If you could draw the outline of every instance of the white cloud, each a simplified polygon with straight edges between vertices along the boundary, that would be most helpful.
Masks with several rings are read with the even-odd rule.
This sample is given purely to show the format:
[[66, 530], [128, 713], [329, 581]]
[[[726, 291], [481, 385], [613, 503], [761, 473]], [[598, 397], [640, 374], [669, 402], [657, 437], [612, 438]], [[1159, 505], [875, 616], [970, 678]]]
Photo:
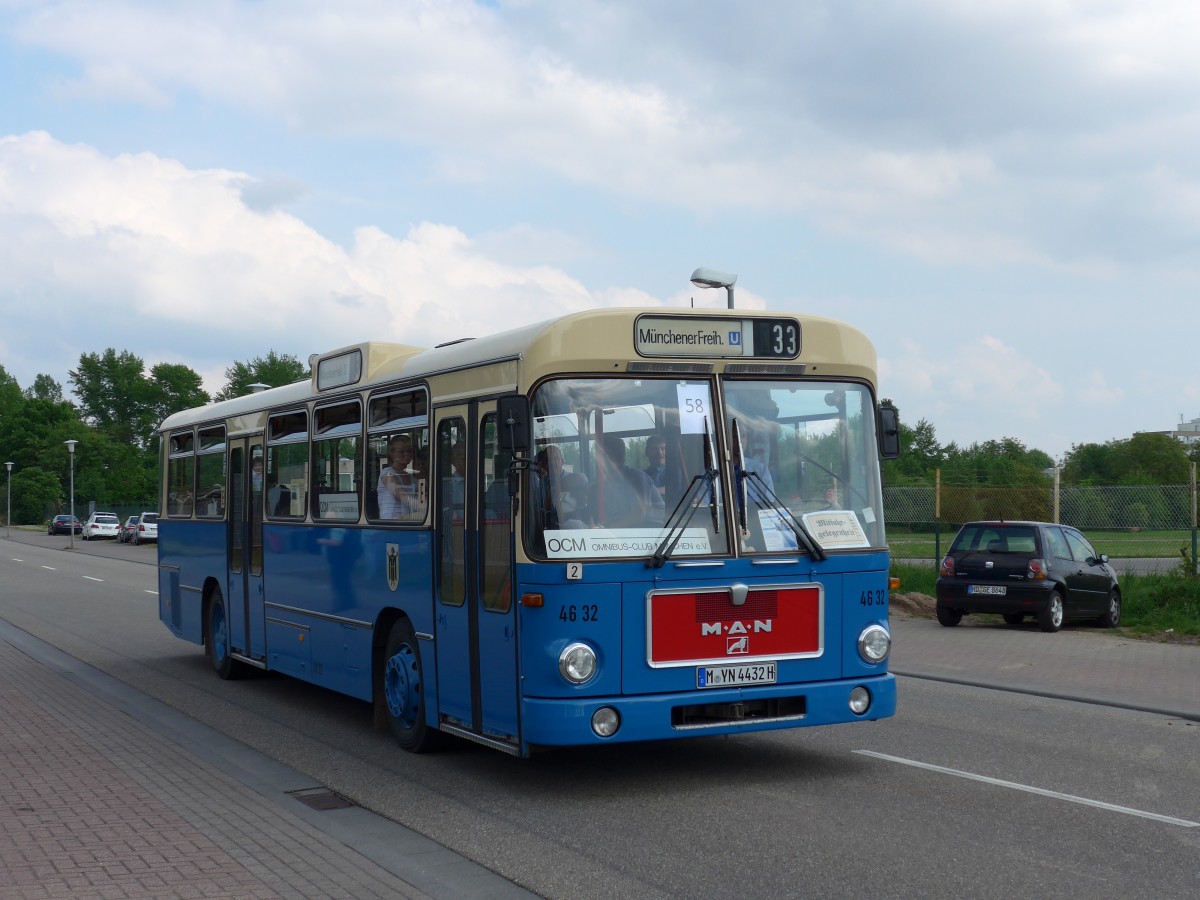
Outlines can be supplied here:
[[[300, 356], [367, 338], [422, 345], [494, 332], [579, 309], [617, 302], [619, 291], [595, 297], [564, 272], [545, 266], [513, 266], [481, 254], [466, 235], [454, 227], [423, 222], [398, 238], [371, 226], [358, 229], [350, 248], [337, 246], [288, 213], [254, 211], [242, 201], [243, 174], [220, 170], [194, 171], [147, 153], [109, 158], [89, 147], [63, 145], [42, 132], [0, 139], [0, 233], [21, 236], [0, 246], [0, 294], [5, 306], [21, 304], [33, 285], [60, 311], [57, 339], [70, 346], [68, 355], [50, 367], [44, 346], [28, 363], [39, 367], [17, 377], [27, 384], [38, 371], [64, 371], [76, 363], [80, 353], [104, 350], [96, 340], [120, 341], [122, 332], [158, 331], [157, 345], [165, 358], [191, 362], [200, 370], [214, 354], [222, 367], [240, 358], [231, 347], [250, 347], [254, 356], [276, 347], [303, 346]], [[45, 311], [26, 306], [27, 319], [9, 320], [17, 330]], [[197, 329], [222, 346], [197, 348]], [[5, 346], [6, 360], [23, 355], [19, 346]], [[129, 319], [97, 323], [110, 310]], [[324, 342], [319, 348], [308, 344], [316, 335]], [[640, 303], [657, 303], [642, 293]]]
[[[1200, 227], [1200, 175], [1190, 150], [1200, 141], [1200, 118], [1188, 112], [1200, 84], [1200, 58], [1191, 50], [1200, 12], [1185, 2], [1035, 2], [972, 6], [942, 0], [710, 7], [704, 17], [688, 16], [692, 5], [668, 0], [625, 6], [585, 1], [489, 7], [471, 2], [346, 2], [333, 7], [315, 0], [162, 4], [145, 0], [64, 0], [53, 5], [31, 4], [15, 30], [24, 42], [60, 53], [80, 66], [71, 88], [92, 99], [161, 106], [181, 91], [280, 121], [302, 135], [375, 136], [430, 150], [443, 177], [488, 182], [548, 173], [567, 182], [707, 214], [714, 209], [810, 216], [822, 229], [871, 241], [934, 264], [1029, 264], [1106, 277], [1118, 266], [1154, 263], [1200, 272], [1193, 246]], [[1171, 140], [1146, 143], [1146, 133], [1170, 134]]]

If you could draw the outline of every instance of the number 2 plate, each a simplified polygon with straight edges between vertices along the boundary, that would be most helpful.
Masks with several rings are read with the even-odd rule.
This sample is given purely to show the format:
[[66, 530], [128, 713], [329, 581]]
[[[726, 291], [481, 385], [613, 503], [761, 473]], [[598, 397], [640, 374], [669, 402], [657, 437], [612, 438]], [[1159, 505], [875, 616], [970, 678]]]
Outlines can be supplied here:
[[777, 664], [773, 662], [751, 664], [697, 667], [696, 673], [697, 681], [697, 688], [713, 688], [776, 683]]

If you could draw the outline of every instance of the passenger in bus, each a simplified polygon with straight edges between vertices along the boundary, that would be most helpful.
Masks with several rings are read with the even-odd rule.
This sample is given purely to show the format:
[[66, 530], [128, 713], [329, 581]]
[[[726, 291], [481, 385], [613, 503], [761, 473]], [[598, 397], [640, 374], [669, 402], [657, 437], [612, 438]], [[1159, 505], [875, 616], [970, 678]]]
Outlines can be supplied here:
[[389, 444], [389, 464], [381, 472], [377, 487], [380, 519], [420, 519], [424, 517], [423, 493], [420, 489], [421, 475], [413, 466], [413, 451], [411, 438], [407, 435], [400, 435], [393, 438]]
[[536, 453], [530, 480], [534, 512], [538, 519], [537, 527], [543, 530], [556, 530], [561, 526], [558, 508], [558, 499], [561, 489], [561, 479], [564, 462], [560, 448], [555, 445], [548, 445]]
[[643, 471], [651, 479], [667, 507], [671, 509], [685, 492], [687, 485], [677, 442], [673, 456], [670, 452], [670, 445], [663, 435], [652, 435], [647, 441], [644, 450], [648, 465]]
[[659, 527], [665, 522], [665, 506], [663, 498], [645, 472], [626, 466], [626, 446], [620, 436], [606, 433], [596, 446], [596, 459], [597, 471], [589, 500], [589, 511], [593, 523], [607, 528], [638, 527]]
[[560, 527], [564, 529], [581, 529], [587, 527], [584, 518], [586, 514], [588, 487], [588, 478], [581, 472], [567, 472], [562, 475], [557, 503]]
[[760, 438], [750, 441], [750, 450], [745, 453], [743, 459], [743, 472], [754, 477], [747, 478], [747, 501], [750, 511], [761, 508], [771, 508], [772, 504], [770, 498], [774, 492], [773, 478], [767, 460], [769, 452], [766, 442]]

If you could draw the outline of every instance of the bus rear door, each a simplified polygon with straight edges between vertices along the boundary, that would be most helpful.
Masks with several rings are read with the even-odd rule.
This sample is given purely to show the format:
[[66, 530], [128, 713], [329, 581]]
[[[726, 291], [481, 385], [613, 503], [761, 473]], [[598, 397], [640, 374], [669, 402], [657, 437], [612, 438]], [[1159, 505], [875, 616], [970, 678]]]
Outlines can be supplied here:
[[263, 588], [263, 446], [261, 437], [230, 441], [229, 489], [230, 494], [228, 540], [228, 572], [226, 592], [229, 613], [230, 647], [234, 654], [258, 661], [265, 660], [265, 614]]

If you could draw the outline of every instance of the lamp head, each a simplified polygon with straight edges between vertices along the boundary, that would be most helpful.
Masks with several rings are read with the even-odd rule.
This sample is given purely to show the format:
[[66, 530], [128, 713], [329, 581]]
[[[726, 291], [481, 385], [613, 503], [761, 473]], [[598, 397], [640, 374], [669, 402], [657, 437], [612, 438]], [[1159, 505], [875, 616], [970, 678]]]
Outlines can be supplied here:
[[75, 451], [75, 445], [80, 441], [73, 439], [63, 442], [67, 445], [69, 453], [73, 455]]
[[701, 267], [695, 270], [690, 278], [693, 285], [704, 288], [730, 287], [734, 285], [738, 275]]

